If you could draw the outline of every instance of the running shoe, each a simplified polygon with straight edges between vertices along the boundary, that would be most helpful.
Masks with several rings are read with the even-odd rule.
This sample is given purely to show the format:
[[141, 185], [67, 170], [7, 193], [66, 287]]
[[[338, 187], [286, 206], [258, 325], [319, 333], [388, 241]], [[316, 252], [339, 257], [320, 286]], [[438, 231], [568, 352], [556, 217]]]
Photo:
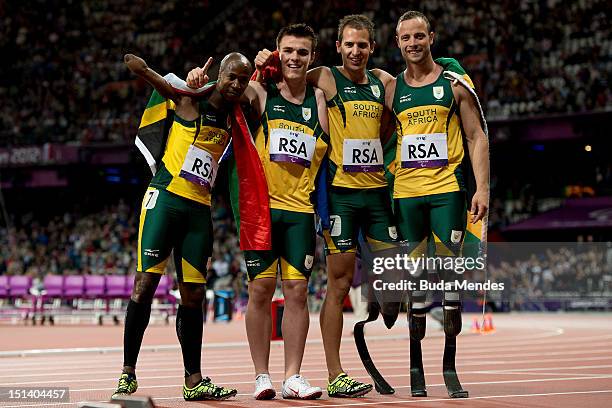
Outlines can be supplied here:
[[117, 396], [123, 396], [130, 395], [136, 392], [138, 385], [135, 374], [131, 373], [122, 373], [119, 380], [117, 389], [116, 389], [111, 398], [111, 399]]
[[311, 386], [305, 378], [298, 374], [296, 374], [284, 381], [282, 387], [282, 396], [286, 399], [317, 399], [322, 395], [322, 391], [320, 387]]
[[374, 387], [370, 384], [362, 383], [357, 381], [350, 377], [345, 373], [340, 373], [332, 382], [328, 384], [327, 389], [328, 395], [329, 397], [348, 398], [360, 397], [370, 392]]
[[276, 396], [276, 392], [273, 387], [269, 374], [259, 374], [256, 378], [255, 390], [252, 396], [257, 400], [268, 400], [272, 399]]
[[211, 382], [210, 378], [206, 377], [193, 387], [189, 389], [185, 384], [183, 387], [183, 396], [186, 401], [218, 400], [224, 400], [233, 397], [237, 394], [237, 390], [223, 387], [217, 386]]

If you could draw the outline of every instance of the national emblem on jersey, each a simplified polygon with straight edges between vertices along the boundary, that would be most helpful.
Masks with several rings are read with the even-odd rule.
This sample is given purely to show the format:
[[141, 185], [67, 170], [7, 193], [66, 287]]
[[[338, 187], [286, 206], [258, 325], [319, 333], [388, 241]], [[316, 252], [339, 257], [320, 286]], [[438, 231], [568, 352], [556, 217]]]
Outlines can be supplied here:
[[294, 104], [284, 99], [275, 84], [269, 82], [265, 111], [255, 138], [255, 145], [264, 169], [269, 192], [270, 208], [298, 212], [311, 213], [315, 211], [310, 199], [314, 188], [314, 181], [321, 163], [325, 155], [329, 141], [327, 135], [322, 131], [317, 113], [317, 104], [314, 88], [308, 87], [302, 104]]
[[381, 94], [379, 86], [376, 83], [375, 85], [371, 85], [371, 89], [373, 94], [376, 98], [380, 98]]
[[433, 89], [433, 94], [435, 98], [439, 100], [443, 98], [444, 96], [444, 87], [442, 86], [434, 86]]
[[403, 72], [397, 78], [397, 82], [393, 105], [393, 110], [397, 120], [397, 142], [395, 166], [394, 198], [405, 198], [459, 191], [465, 188], [461, 165], [464, 155], [461, 125], [456, 104], [449, 81], [440, 75], [436, 81], [428, 85], [417, 87], [410, 86], [405, 82]]
[[382, 115], [384, 107], [384, 87], [381, 81], [369, 71], [367, 71], [368, 82], [364, 84], [356, 84], [343, 75], [335, 66], [331, 70], [335, 80], [337, 93], [335, 97], [328, 102], [328, 114], [330, 129], [331, 148], [329, 152], [330, 163], [329, 180], [333, 186], [356, 189], [385, 187], [383, 150], [380, 138], [380, 130]]

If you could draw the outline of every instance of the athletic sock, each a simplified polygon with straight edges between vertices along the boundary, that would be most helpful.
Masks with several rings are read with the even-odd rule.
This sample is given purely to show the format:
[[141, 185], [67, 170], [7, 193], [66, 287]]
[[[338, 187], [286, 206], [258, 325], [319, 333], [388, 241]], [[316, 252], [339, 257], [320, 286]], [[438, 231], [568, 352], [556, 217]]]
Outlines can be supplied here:
[[127, 308], [124, 331], [124, 366], [133, 367], [135, 368], [145, 331], [149, 322], [151, 311], [151, 303], [137, 303], [130, 299]]
[[201, 354], [203, 330], [203, 311], [201, 307], [197, 308], [191, 308], [179, 305], [176, 318], [176, 331], [181, 346], [185, 371], [185, 377], [201, 372]]

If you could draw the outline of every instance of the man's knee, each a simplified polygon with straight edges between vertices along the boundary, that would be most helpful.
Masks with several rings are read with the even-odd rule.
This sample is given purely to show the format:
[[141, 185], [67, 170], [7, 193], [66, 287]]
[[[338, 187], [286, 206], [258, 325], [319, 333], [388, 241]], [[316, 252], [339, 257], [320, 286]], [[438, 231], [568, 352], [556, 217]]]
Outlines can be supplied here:
[[148, 272], [140, 272], [135, 275], [134, 286], [132, 292], [131, 298], [134, 302], [139, 303], [152, 303], [153, 298], [159, 282], [161, 277], [161, 274], [152, 273]]
[[355, 265], [355, 253], [343, 253], [328, 256], [328, 282], [326, 299], [334, 300], [341, 303], [343, 302], [351, 287]]
[[179, 282], [179, 289], [181, 296], [181, 304], [186, 307], [191, 308], [196, 308], [201, 307], [205, 297], [206, 293], [206, 288], [205, 284], [195, 283], [191, 283]]
[[307, 300], [308, 282], [305, 280], [284, 280], [283, 283], [283, 292], [285, 299], [285, 304], [296, 307], [303, 307], [307, 304]]
[[249, 304], [256, 307], [267, 307], [271, 302], [276, 286], [276, 279], [263, 278], [261, 279], [256, 279], [250, 282], [248, 290], [249, 296]]

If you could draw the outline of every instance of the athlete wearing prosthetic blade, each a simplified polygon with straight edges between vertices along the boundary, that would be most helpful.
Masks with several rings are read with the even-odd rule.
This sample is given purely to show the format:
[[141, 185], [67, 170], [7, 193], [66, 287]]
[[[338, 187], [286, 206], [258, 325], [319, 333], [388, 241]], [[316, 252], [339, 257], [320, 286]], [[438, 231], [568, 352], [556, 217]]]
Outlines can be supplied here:
[[[393, 189], [394, 204], [401, 238], [408, 242], [411, 254], [416, 257], [427, 252], [428, 241], [434, 240], [435, 256], [450, 259], [461, 256], [466, 233], [467, 219], [466, 177], [472, 169], [475, 178], [476, 190], [471, 197], [469, 221], [472, 225], [485, 225], [489, 196], [489, 157], [486, 124], [469, 78], [444, 66], [447, 61], [433, 60], [430, 49], [434, 41], [434, 34], [427, 19], [421, 12], [409, 11], [400, 16], [396, 31], [396, 40], [406, 63], [406, 68], [389, 87], [386, 100], [387, 107], [392, 110], [397, 122], [397, 143], [393, 167], [395, 178]], [[445, 343], [443, 362], [443, 374], [450, 398], [468, 398], [468, 392], [462, 389], [455, 368], [456, 337], [461, 331], [461, 300], [456, 284], [462, 278], [451, 268], [438, 270], [442, 280], [452, 283], [449, 290], [444, 291], [443, 304]], [[425, 334], [426, 291], [414, 291], [411, 296], [409, 313], [411, 392], [414, 397], [427, 396], [420, 343]], [[466, 164], [471, 159], [471, 169]]]

